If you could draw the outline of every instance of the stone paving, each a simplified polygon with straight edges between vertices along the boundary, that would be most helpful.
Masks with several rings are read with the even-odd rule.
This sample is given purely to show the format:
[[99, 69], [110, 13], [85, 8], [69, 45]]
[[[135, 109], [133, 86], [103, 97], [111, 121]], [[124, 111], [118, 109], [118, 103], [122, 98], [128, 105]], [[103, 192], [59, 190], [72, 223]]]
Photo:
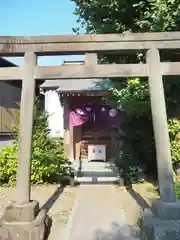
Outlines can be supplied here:
[[131, 231], [128, 225], [128, 222], [122, 207], [119, 200], [119, 195], [117, 190], [114, 185], [81, 185], [78, 190], [76, 199], [71, 215], [67, 224], [65, 232], [62, 238], [57, 239], [70, 240], [128, 240], [132, 240], [136, 239], [132, 235]]

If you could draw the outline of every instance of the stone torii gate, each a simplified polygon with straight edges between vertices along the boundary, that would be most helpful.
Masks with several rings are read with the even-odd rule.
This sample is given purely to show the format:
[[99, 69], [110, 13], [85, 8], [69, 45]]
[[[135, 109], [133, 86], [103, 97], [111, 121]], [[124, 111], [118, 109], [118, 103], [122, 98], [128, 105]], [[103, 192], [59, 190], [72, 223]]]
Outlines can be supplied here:
[[[33, 111], [35, 92], [35, 80], [58, 79], [69, 79], [104, 78], [127, 77], [148, 77], [154, 133], [155, 137], [160, 195], [160, 200], [153, 203], [153, 213], [149, 212], [145, 212], [142, 217], [142, 235], [143, 239], [168, 239], [166, 234], [172, 233], [171, 239], [179, 239], [180, 235], [180, 228], [175, 229], [174, 226], [178, 226], [180, 219], [180, 204], [176, 199], [173, 184], [172, 166], [167, 121], [165, 101], [162, 78], [163, 75], [180, 75], [180, 62], [160, 62], [159, 49], [180, 49], [180, 32], [163, 33], [147, 33], [125, 34], [89, 35], [22, 37], [0, 37], [0, 56], [24, 56], [24, 67], [0, 68], [0, 80], [4, 81], [15, 80], [22, 80], [22, 91], [20, 111], [20, 128], [19, 151], [17, 174], [16, 198], [13, 204], [6, 208], [0, 222], [0, 239], [4, 240], [11, 239], [43, 239], [45, 230], [45, 225], [46, 213], [39, 210], [38, 202], [34, 201], [30, 201], [30, 179]], [[129, 52], [133, 51], [137, 52], [143, 50], [147, 51], [145, 64], [98, 64], [97, 58], [97, 54], [102, 53], [120, 54], [125, 51]], [[75, 66], [67, 65], [42, 67], [37, 65], [37, 57], [49, 55], [65, 55], [86, 54], [86, 59], [85, 64]]]

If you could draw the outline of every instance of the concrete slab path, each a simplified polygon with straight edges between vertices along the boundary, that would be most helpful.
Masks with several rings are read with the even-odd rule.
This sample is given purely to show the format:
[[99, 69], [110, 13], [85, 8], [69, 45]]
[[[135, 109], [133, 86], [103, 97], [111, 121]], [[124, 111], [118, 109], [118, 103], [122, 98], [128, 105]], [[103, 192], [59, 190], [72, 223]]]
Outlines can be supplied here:
[[127, 220], [120, 203], [120, 198], [116, 189], [115, 185], [81, 185], [78, 191], [76, 200], [73, 208], [72, 213], [66, 227], [64, 236], [60, 239], [67, 240], [133, 240], [135, 239], [131, 234], [130, 228], [129, 228]]

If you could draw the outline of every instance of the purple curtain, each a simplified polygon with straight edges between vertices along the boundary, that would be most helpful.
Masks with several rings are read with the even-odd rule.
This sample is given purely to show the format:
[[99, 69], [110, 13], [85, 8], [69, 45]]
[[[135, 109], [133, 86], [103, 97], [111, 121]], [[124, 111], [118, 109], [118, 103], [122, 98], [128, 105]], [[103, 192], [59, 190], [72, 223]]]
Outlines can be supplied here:
[[116, 109], [110, 107], [105, 105], [78, 105], [74, 106], [71, 106], [69, 113], [69, 123], [70, 127], [77, 126], [81, 125], [90, 120], [94, 121], [95, 124], [102, 125], [109, 127], [113, 127], [118, 125], [119, 113]]
[[69, 123], [70, 127], [77, 126], [84, 124], [84, 123], [93, 118], [94, 113], [92, 107], [90, 106], [85, 106], [81, 105], [79, 106], [75, 106], [70, 108], [69, 115]]

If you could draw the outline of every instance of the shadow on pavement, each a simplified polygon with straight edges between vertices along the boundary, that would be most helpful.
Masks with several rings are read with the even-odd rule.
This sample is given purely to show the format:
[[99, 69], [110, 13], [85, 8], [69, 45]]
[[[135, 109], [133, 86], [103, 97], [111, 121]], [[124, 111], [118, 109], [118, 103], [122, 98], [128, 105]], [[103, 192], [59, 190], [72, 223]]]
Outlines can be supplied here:
[[107, 232], [104, 231], [100, 229], [97, 229], [94, 234], [94, 236], [89, 240], [132, 240], [139, 239], [139, 237], [134, 235], [131, 231], [129, 226], [128, 225], [124, 225], [120, 226], [119, 223], [113, 222], [111, 225], [111, 230]]
[[151, 209], [151, 207], [149, 203], [138, 193], [131, 187], [126, 187], [126, 189], [128, 192], [134, 199], [142, 210], [146, 209], [147, 208]]
[[[44, 209], [48, 212], [52, 207], [53, 205], [62, 193], [64, 189], [65, 186], [61, 186], [57, 188], [52, 195], [41, 208], [41, 210]], [[48, 215], [47, 217], [45, 225], [46, 223], [46, 229], [45, 240], [48, 239], [51, 229], [52, 225], [52, 220]]]

